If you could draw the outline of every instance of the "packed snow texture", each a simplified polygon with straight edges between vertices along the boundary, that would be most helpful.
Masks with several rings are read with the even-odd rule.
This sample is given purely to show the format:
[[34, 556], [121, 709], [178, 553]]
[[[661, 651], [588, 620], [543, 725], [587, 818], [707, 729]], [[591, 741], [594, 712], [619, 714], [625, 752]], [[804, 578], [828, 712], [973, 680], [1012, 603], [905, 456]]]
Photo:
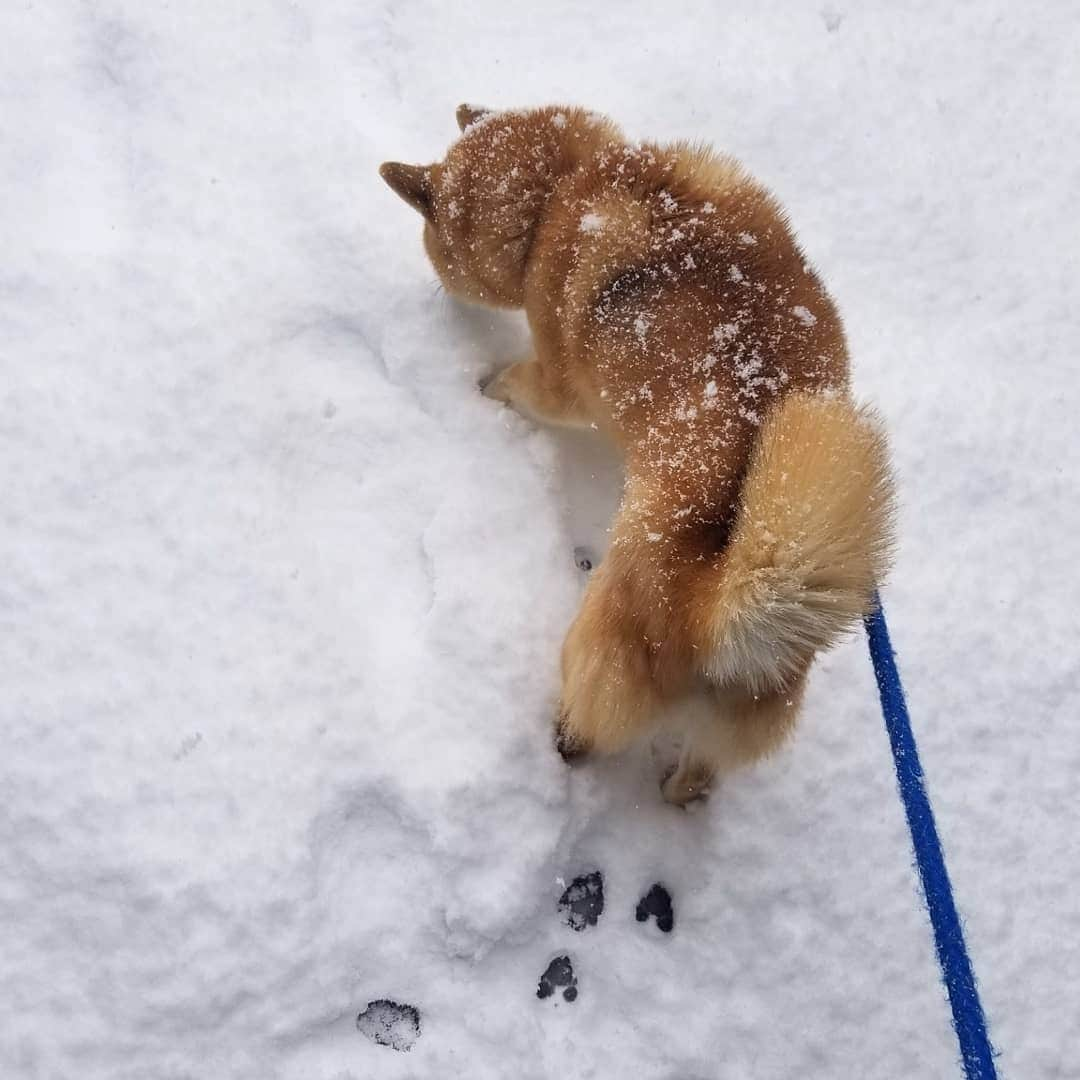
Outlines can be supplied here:
[[[460, 307], [435, 290], [415, 215], [378, 180], [380, 160], [435, 161], [454, 136], [458, 101], [513, 107], [565, 100], [609, 113], [635, 137], [707, 139], [736, 155], [779, 196], [847, 318], [859, 394], [880, 406], [891, 428], [904, 503], [900, 557], [886, 600], [928, 780], [1003, 1076], [1033, 1080], [1077, 1075], [1080, 861], [1076, 539], [1080, 178], [1075, 76], [1080, 20], [1072, 4], [664, 5], [500, 5], [56, 3], [0, 10], [0, 236], [3, 753], [0, 758], [0, 1073], [8, 1077], [154, 1078], [641, 1077], [647, 1080], [958, 1077], [961, 1070], [863, 643], [856, 638], [816, 666], [799, 734], [789, 749], [687, 813], [659, 800], [666, 748], [569, 769], [551, 748], [559, 643], [586, 580], [574, 562], [601, 556], [618, 468], [589, 438], [543, 431], [479, 395], [476, 381], [526, 348], [520, 319]], [[363, 1036], [357, 1014], [385, 1000], [415, 1006], [421, 1028], [407, 1054]], [[578, 934], [565, 924], [557, 900], [577, 874], [603, 872], [604, 914]], [[537, 1000], [537, 978], [561, 954], [572, 960], [578, 998]], [[635, 905], [656, 881], [671, 891], [674, 932], [635, 921]]]

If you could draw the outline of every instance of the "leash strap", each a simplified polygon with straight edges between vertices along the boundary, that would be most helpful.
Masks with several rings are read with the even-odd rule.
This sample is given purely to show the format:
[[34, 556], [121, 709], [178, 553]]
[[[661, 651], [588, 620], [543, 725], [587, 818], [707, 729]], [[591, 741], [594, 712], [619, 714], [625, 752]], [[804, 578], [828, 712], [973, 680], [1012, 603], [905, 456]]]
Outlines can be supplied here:
[[884, 613], [878, 598], [874, 611], [864, 619], [886, 727], [891, 745], [899, 789], [904, 807], [935, 940], [937, 955], [952, 1010], [953, 1026], [958, 1039], [967, 1080], [996, 1080], [993, 1049], [988, 1038], [986, 1023], [929, 798]]

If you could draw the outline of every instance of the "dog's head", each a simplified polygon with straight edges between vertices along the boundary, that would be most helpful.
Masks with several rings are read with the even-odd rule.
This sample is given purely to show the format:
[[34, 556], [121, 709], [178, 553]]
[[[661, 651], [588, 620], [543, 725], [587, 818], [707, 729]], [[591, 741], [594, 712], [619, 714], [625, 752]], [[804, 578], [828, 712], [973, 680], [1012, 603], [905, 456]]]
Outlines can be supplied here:
[[523, 303], [525, 271], [535, 233], [555, 184], [584, 158], [619, 136], [616, 128], [603, 118], [580, 109], [554, 107], [499, 113], [462, 104], [456, 112], [462, 135], [440, 163], [424, 166], [387, 162], [379, 170], [387, 184], [425, 218], [424, 243], [428, 256], [447, 291], [463, 299], [492, 306], [519, 307]]

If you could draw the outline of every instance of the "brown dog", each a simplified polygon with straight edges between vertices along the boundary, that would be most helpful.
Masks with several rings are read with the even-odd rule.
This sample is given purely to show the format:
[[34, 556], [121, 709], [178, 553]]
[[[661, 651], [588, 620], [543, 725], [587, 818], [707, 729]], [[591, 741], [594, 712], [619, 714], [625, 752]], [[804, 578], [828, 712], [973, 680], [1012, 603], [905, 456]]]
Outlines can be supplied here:
[[549, 424], [596, 426], [613, 438], [625, 457], [626, 481], [609, 554], [592, 578], [563, 648], [558, 744], [563, 753], [616, 752], [663, 720], [685, 731], [680, 764], [662, 786], [665, 799], [681, 804], [703, 793], [716, 772], [756, 760], [776, 748], [791, 730], [814, 653], [831, 645], [867, 611], [890, 559], [894, 498], [887, 448], [878, 420], [848, 397], [848, 358], [839, 314], [795, 241], [777, 202], [733, 161], [702, 147], [627, 143], [608, 120], [576, 108], [494, 113], [462, 106], [457, 115], [463, 134], [440, 163], [425, 167], [386, 163], [379, 171], [389, 185], [425, 217], [424, 247], [448, 292], [477, 303], [526, 309], [535, 355], [504, 369], [485, 389], [485, 394]]

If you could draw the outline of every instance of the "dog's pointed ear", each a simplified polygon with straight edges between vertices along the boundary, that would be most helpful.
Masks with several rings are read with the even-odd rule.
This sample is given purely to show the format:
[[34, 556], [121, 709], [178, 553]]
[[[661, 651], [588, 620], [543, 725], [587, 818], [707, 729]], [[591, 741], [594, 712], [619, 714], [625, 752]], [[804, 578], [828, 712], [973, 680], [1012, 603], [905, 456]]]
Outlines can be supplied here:
[[463, 132], [470, 126], [491, 113], [493, 110], [484, 107], [465, 104], [460, 104], [456, 111], [456, 118], [459, 129]]
[[432, 204], [434, 195], [430, 168], [394, 162], [386, 162], [381, 165], [379, 171], [381, 177], [401, 198], [418, 211], [430, 222], [433, 218]]

